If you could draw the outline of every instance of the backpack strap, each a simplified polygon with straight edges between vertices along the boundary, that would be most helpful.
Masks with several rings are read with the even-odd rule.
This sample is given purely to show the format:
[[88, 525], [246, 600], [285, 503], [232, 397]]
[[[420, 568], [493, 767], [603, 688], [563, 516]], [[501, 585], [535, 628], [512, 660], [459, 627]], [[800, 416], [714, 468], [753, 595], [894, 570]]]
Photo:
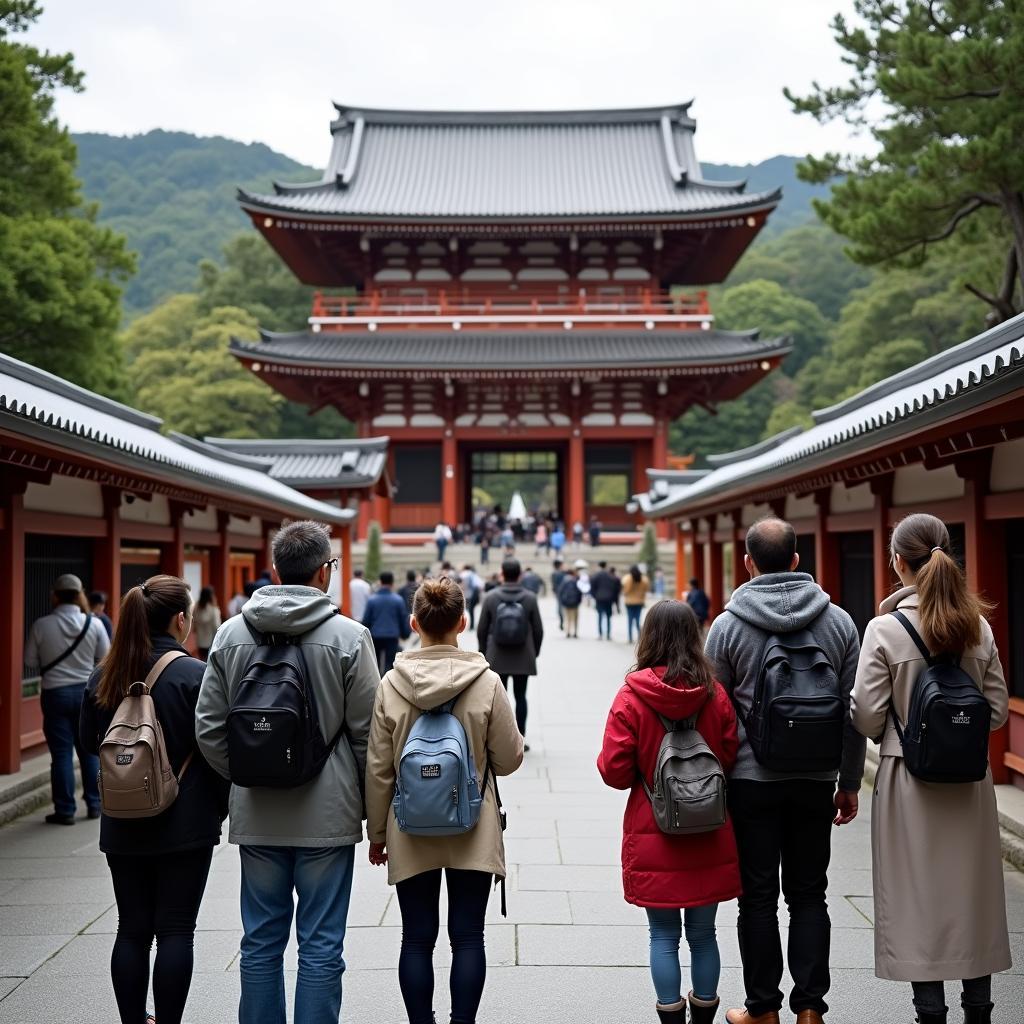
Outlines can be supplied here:
[[158, 659], [152, 667], [146, 677], [144, 682], [147, 692], [152, 692], [152, 691], [165, 669], [174, 661], [180, 658], [189, 656], [186, 651], [178, 650], [173, 650], [167, 652]]
[[57, 658], [45, 665], [40, 667], [40, 676], [45, 675], [71, 655], [75, 651], [85, 638], [89, 630], [93, 617], [91, 613], [86, 613], [85, 618], [85, 622], [80, 632], [70, 646], [60, 655]]
[[927, 663], [931, 665], [933, 660], [933, 656], [924, 641], [907, 616], [897, 609], [890, 613], [904, 628]]

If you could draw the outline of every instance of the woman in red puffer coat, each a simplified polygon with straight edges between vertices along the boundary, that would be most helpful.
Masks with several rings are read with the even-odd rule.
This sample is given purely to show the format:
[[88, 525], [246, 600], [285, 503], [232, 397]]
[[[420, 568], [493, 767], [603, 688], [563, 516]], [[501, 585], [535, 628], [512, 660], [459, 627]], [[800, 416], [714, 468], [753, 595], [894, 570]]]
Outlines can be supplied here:
[[630, 790], [623, 822], [622, 866], [625, 901], [646, 908], [650, 929], [650, 966], [658, 999], [656, 1010], [663, 1024], [686, 1024], [686, 1000], [682, 999], [679, 951], [683, 920], [691, 958], [690, 1018], [696, 1024], [711, 1024], [717, 1011], [720, 962], [715, 926], [718, 903], [738, 897], [741, 889], [737, 850], [731, 820], [715, 831], [689, 835], [667, 835], [659, 829], [641, 781], [641, 772], [650, 786], [665, 728], [659, 716], [678, 722], [696, 715], [696, 727], [728, 775], [735, 761], [738, 745], [735, 713], [726, 692], [714, 679], [703, 649], [700, 626], [690, 606], [680, 601], [663, 601], [653, 606], [644, 622], [637, 649], [637, 664], [616, 696], [608, 718], [598, 768], [608, 786]]

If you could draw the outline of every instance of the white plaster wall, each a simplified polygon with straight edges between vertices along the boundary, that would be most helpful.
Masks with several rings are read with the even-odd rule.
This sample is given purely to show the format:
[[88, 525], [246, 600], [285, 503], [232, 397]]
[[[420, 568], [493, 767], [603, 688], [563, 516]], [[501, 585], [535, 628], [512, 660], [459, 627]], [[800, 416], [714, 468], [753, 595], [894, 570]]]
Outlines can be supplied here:
[[169, 525], [171, 521], [169, 506], [167, 497], [162, 495], [152, 495], [147, 501], [137, 497], [132, 503], [127, 500], [127, 496], [123, 496], [120, 511], [120, 518], [125, 521], [149, 523], [159, 525]]
[[262, 523], [260, 518], [240, 517], [232, 515], [229, 520], [228, 529], [232, 532], [249, 536], [262, 536]]
[[785, 507], [785, 518], [789, 520], [811, 518], [817, 515], [817, 505], [813, 495], [798, 496], [792, 494], [787, 496]]
[[991, 492], [998, 493], [1024, 489], [1024, 438], [1012, 441], [1000, 443], [994, 447], [991, 474]]
[[962, 497], [964, 493], [965, 482], [956, 475], [955, 468], [951, 465], [932, 470], [926, 469], [923, 464], [919, 463], [897, 469], [894, 475], [892, 499], [892, 506], [910, 506], [929, 501], [947, 500]]
[[28, 510], [62, 513], [83, 516], [102, 517], [104, 513], [101, 485], [95, 482], [55, 474], [49, 484], [29, 483], [24, 496], [24, 507]]
[[832, 513], [840, 513], [872, 510], [874, 506], [874, 496], [868, 483], [857, 485], [851, 488], [840, 482], [832, 486], [830, 509]]
[[207, 530], [217, 530], [217, 513], [215, 507], [209, 506], [207, 508], [199, 510], [186, 512], [184, 519], [184, 525], [189, 528]]
[[766, 504], [748, 504], [743, 506], [741, 513], [741, 522], [744, 527], [748, 527], [761, 518], [765, 516], [770, 515], [772, 511], [770, 506]]

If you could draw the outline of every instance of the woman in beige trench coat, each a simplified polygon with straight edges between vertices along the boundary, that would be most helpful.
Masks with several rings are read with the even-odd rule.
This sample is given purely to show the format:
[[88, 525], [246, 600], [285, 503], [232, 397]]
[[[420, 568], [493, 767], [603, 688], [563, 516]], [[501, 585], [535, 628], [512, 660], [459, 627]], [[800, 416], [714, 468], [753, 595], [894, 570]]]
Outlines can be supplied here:
[[[445, 577], [424, 581], [414, 595], [412, 626], [423, 642], [419, 649], [400, 653], [378, 689], [367, 752], [366, 800], [370, 863], [388, 866], [389, 883], [395, 884], [402, 918], [402, 943], [399, 964], [399, 981], [410, 1024], [433, 1024], [433, 952], [439, 930], [439, 899], [443, 868], [448, 892], [448, 931], [452, 949], [451, 979], [452, 1021], [456, 1024], [474, 1024], [485, 981], [484, 922], [491, 882], [506, 875], [501, 818], [494, 776], [510, 775], [523, 760], [523, 740], [502, 682], [480, 653], [458, 649], [458, 636], [466, 627], [464, 598], [458, 581]], [[423, 712], [435, 709], [453, 700], [452, 713], [464, 728], [484, 797], [478, 822], [470, 831], [458, 835], [428, 836], [405, 833], [399, 829], [392, 805], [399, 762], [412, 727]]]
[[933, 653], [962, 652], [960, 665], [981, 689], [992, 710], [991, 729], [999, 728], [1008, 718], [1008, 695], [1000, 661], [982, 603], [968, 590], [962, 570], [952, 558], [948, 531], [942, 521], [929, 514], [912, 514], [896, 525], [891, 542], [892, 563], [905, 587], [886, 599], [865, 632], [852, 700], [852, 719], [858, 731], [882, 745], [871, 811], [875, 934], [875, 973], [881, 978], [911, 982], [920, 1024], [939, 1024], [947, 1019], [943, 981], [963, 981], [962, 1005], [966, 1024], [987, 1024], [992, 1020], [991, 975], [1011, 967], [997, 814], [991, 773], [978, 783], [946, 784], [924, 782], [907, 772], [891, 711], [905, 724], [912, 690], [927, 664], [906, 629], [890, 612], [897, 608], [908, 618]]

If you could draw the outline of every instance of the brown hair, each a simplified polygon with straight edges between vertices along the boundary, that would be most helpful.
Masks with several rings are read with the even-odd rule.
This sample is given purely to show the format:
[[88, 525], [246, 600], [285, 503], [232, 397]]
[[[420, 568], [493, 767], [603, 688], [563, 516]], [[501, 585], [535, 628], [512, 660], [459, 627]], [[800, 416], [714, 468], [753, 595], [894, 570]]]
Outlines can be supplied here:
[[465, 600], [461, 587], [457, 581], [446, 575], [436, 579], [425, 579], [416, 590], [413, 603], [413, 614], [422, 630], [427, 636], [437, 638], [445, 636], [458, 626], [465, 609]]
[[918, 607], [923, 636], [933, 653], [961, 652], [981, 642], [981, 617], [991, 611], [992, 606], [969, 590], [963, 571], [952, 556], [949, 533], [944, 523], [934, 516], [924, 513], [914, 513], [903, 518], [894, 529], [890, 545], [893, 558], [898, 553], [914, 573], [918, 597]]
[[157, 575], [128, 590], [122, 601], [117, 627], [108, 653], [102, 663], [100, 677], [96, 693], [96, 701], [102, 707], [114, 710], [125, 696], [130, 685], [144, 678], [147, 665], [152, 655], [151, 634], [165, 632], [176, 615], [190, 610], [192, 603], [191, 594], [184, 580], [170, 575]]
[[665, 671], [664, 680], [669, 686], [684, 683], [704, 688], [712, 695], [715, 685], [711, 663], [705, 655], [699, 623], [693, 610], [687, 603], [675, 600], [663, 600], [652, 606], [644, 619], [637, 648], [637, 660], [634, 670], [663, 667]]

